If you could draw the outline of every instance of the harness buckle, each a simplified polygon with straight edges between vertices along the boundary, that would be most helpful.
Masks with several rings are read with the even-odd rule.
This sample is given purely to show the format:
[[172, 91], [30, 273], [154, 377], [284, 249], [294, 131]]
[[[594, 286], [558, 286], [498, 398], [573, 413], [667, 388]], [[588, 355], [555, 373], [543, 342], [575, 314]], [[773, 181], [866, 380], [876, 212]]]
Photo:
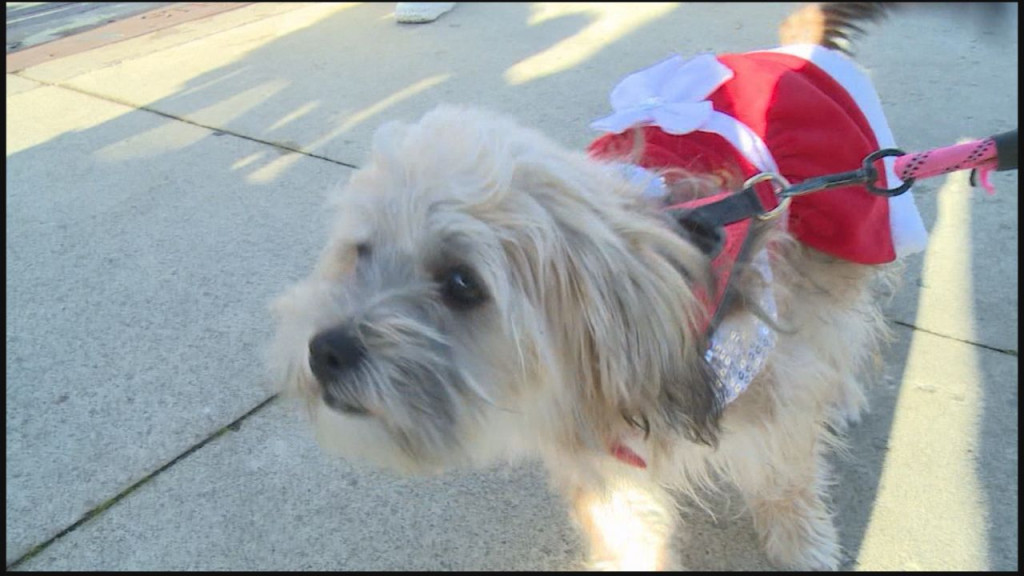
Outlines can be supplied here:
[[744, 190], [762, 182], [770, 181], [775, 184], [775, 195], [779, 200], [776, 207], [764, 213], [755, 215], [759, 220], [766, 221], [772, 220], [782, 214], [788, 207], [792, 198], [784, 194], [785, 190], [790, 187], [788, 180], [779, 174], [772, 172], [762, 172], [748, 179], [743, 185]]

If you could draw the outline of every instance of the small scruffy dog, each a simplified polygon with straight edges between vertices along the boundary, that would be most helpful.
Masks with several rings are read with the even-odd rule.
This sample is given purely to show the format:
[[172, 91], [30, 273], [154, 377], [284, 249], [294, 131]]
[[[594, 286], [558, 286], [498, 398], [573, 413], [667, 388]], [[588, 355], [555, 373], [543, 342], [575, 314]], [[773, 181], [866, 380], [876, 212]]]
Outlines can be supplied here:
[[[593, 124], [605, 133], [585, 154], [563, 148], [536, 132], [484, 111], [441, 107], [410, 126], [390, 123], [376, 132], [371, 157], [340, 196], [336, 228], [313, 273], [275, 301], [278, 327], [271, 362], [278, 382], [307, 399], [320, 443], [327, 449], [407, 473], [424, 473], [526, 457], [542, 459], [585, 534], [595, 567], [644, 569], [673, 567], [672, 536], [679, 520], [671, 491], [697, 495], [720, 480], [732, 482], [745, 497], [767, 556], [780, 567], [834, 570], [839, 558], [836, 530], [825, 502], [829, 476], [825, 455], [845, 423], [857, 418], [866, 401], [858, 379], [887, 330], [875, 295], [891, 261], [922, 246], [924, 230], [909, 193], [891, 200], [854, 185], [778, 202], [779, 178], [750, 183], [757, 202], [738, 219], [698, 209], [734, 195], [752, 175], [771, 171], [793, 182], [858, 167], [866, 154], [892, 144], [878, 101], [865, 76], [840, 52], [856, 22], [877, 18], [883, 9], [875, 3], [810, 5], [793, 14], [780, 28], [784, 47], [774, 51], [668, 60], [626, 78], [612, 94], [613, 114]], [[888, 168], [880, 177], [889, 187], [899, 184]]]

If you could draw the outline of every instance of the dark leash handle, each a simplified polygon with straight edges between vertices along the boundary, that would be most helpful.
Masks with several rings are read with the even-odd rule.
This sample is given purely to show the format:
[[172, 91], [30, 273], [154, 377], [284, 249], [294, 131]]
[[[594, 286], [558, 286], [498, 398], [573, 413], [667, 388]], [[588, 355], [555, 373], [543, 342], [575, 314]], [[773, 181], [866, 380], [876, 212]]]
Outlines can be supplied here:
[[1014, 170], [1018, 169], [1019, 156], [1018, 145], [1018, 131], [1016, 129], [991, 137], [996, 144], [998, 161], [996, 171]]

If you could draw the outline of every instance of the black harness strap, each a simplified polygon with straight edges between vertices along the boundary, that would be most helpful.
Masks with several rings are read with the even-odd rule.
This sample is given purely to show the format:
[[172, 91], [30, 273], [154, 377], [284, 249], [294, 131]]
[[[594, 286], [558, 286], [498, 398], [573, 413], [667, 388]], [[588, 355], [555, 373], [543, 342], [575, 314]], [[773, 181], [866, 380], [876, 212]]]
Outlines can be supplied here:
[[[719, 256], [726, 240], [726, 226], [747, 219], [751, 220], [740, 248], [732, 267], [739, 263], [748, 263], [753, 255], [753, 240], [767, 223], [757, 217], [765, 214], [765, 209], [752, 185], [735, 194], [729, 195], [720, 200], [692, 208], [683, 207], [670, 209], [668, 213], [687, 233], [692, 241], [711, 259]], [[735, 274], [730, 271], [728, 280], [720, 301], [716, 307], [708, 327], [707, 336], [710, 338], [728, 310], [737, 292], [734, 285]]]

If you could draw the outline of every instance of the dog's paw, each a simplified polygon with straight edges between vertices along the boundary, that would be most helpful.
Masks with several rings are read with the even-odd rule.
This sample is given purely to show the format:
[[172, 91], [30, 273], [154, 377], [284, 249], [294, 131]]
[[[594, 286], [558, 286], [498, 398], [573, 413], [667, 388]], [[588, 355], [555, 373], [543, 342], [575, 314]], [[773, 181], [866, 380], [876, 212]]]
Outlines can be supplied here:
[[815, 523], [803, 523], [799, 526], [774, 526], [762, 539], [762, 544], [769, 559], [775, 566], [783, 569], [805, 571], [837, 571], [840, 563], [840, 553], [835, 530], [831, 522], [817, 522]]
[[770, 561], [779, 568], [794, 570], [835, 571], [839, 567], [841, 550], [838, 544], [838, 536], [831, 517], [817, 499], [809, 502], [798, 499], [784, 499], [759, 503], [754, 510], [755, 525], [762, 546]]

